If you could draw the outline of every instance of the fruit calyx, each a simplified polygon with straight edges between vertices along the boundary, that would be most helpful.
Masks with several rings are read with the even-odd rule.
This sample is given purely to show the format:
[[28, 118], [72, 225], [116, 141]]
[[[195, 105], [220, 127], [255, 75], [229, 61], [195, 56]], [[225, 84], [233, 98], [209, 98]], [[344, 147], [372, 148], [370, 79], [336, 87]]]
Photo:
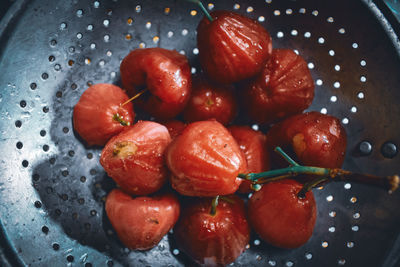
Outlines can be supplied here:
[[124, 120], [124, 117], [122, 116], [118, 113], [117, 113], [115, 114], [114, 114], [112, 119], [115, 121], [119, 122], [122, 126], [129, 126], [131, 125], [129, 121]]
[[[113, 120], [118, 122], [123, 126], [129, 126], [132, 124], [128, 121], [124, 120], [124, 117], [119, 114], [120, 113], [115, 113], [112, 118]], [[125, 103], [120, 104], [120, 107], [122, 107], [135, 99], [139, 97], [147, 91], [147, 89], [144, 89], [135, 95], [131, 98], [124, 102]]]

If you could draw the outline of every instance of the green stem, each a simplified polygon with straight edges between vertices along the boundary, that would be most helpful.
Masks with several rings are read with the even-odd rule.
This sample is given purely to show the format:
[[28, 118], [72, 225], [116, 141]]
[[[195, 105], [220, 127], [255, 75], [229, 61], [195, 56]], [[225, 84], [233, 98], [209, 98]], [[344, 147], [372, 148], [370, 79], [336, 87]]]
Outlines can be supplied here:
[[203, 4], [200, 0], [186, 0], [188, 1], [196, 4], [200, 7], [202, 11], [211, 23], [213, 20], [213, 19], [210, 14], [207, 10]]
[[277, 169], [259, 173], [239, 174], [238, 177], [244, 179], [254, 182], [261, 178], [270, 178], [280, 176], [285, 176], [285, 178], [290, 177], [299, 176], [297, 175], [304, 174], [322, 176], [329, 176], [330, 174], [330, 169], [318, 167], [306, 166], [302, 166], [298, 165], [296, 166], [292, 166], [280, 169]]
[[300, 165], [296, 162], [287, 154], [278, 146], [273, 150], [282, 156], [291, 166], [298, 166]]
[[265, 172], [257, 173], [239, 174], [238, 177], [243, 179], [248, 180], [254, 184], [260, 184], [284, 179], [301, 175], [305, 175], [318, 176], [322, 179], [326, 179], [327, 182], [334, 181], [347, 181], [372, 185], [377, 186], [389, 191], [390, 194], [395, 191], [400, 185], [400, 178], [398, 175], [386, 176], [378, 176], [367, 174], [363, 174], [355, 173], [341, 169], [335, 168], [334, 169], [300, 165], [298, 166], [292, 166], [285, 168], [267, 171]]
[[260, 189], [260, 184], [271, 182], [298, 176], [301, 175], [309, 175], [318, 178], [308, 183], [307, 182], [299, 193], [299, 197], [304, 197], [306, 192], [321, 183], [333, 181], [348, 181], [355, 182], [377, 186], [385, 189], [392, 193], [400, 186], [400, 177], [396, 175], [382, 177], [368, 174], [363, 174], [355, 173], [337, 168], [326, 168], [310, 166], [302, 166], [297, 163], [279, 147], [275, 147], [275, 151], [281, 155], [291, 166], [285, 168], [266, 171], [258, 173], [238, 174], [238, 177], [250, 181], [255, 190]]
[[324, 177], [320, 177], [304, 184], [302, 188], [298, 193], [297, 196], [300, 198], [305, 198], [307, 192], [311, 190], [312, 188], [316, 187], [322, 183], [328, 181], [328, 178]]
[[216, 209], [218, 205], [219, 196], [216, 196], [212, 201], [211, 209], [210, 211], [210, 215], [214, 216], [216, 213]]

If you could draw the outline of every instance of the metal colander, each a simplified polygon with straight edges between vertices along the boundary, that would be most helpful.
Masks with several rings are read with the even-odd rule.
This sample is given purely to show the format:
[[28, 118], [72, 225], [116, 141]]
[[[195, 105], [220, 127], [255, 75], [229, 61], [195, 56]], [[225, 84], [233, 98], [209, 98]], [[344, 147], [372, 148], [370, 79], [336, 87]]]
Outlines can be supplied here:
[[[104, 213], [104, 198], [115, 185], [106, 175], [99, 163], [100, 148], [88, 148], [74, 132], [72, 124], [72, 111], [81, 94], [91, 83], [120, 83], [119, 64], [129, 51], [141, 47], [160, 47], [177, 50], [188, 57], [194, 73], [200, 71], [196, 41], [196, 27], [203, 15], [198, 7], [185, 1], [87, 0], [53, 1], [39, 0], [21, 0], [15, 2], [2, 21], [0, 27], [0, 115], [1, 119], [0, 212], [4, 250], [10, 265], [49, 266], [178, 266], [191, 265], [190, 260], [178, 249], [171, 234], [166, 235], [157, 247], [145, 252], [130, 251], [119, 241]], [[380, 175], [399, 173], [400, 159], [397, 152], [400, 141], [400, 47], [397, 35], [399, 26], [383, 2], [336, 0], [332, 1], [270, 0], [217, 0], [204, 2], [206, 8], [232, 10], [258, 20], [272, 34], [274, 47], [295, 49], [307, 61], [316, 85], [314, 102], [309, 109], [336, 116], [341, 120], [348, 133], [347, 157], [343, 167], [349, 170]], [[400, 192], [389, 195], [382, 190], [363, 185], [348, 183], [333, 183], [314, 191], [318, 207], [317, 223], [312, 237], [307, 244], [297, 249], [284, 250], [271, 247], [253, 235], [247, 249], [235, 262], [233, 266], [397, 266], [400, 253], [399, 227], [400, 223]], [[237, 122], [248, 122], [243, 118], [238, 117]], [[140, 113], [137, 118], [150, 119]]]

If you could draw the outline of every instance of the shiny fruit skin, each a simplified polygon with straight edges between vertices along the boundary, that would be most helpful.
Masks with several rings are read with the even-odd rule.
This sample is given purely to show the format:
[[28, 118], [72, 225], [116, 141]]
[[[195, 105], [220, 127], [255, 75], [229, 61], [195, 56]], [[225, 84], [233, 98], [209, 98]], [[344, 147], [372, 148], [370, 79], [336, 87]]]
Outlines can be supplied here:
[[191, 70], [187, 58], [174, 50], [169, 50], [161, 48], [148, 48], [144, 49], [137, 49], [130, 52], [122, 61], [120, 68], [122, 84], [130, 96], [134, 96], [144, 88], [149, 91], [138, 98], [137, 102], [140, 107], [156, 118], [166, 120], [174, 117], [183, 110], [189, 98], [191, 89]]
[[287, 147], [294, 152], [297, 158], [303, 165], [330, 168], [340, 168], [344, 161], [345, 156], [347, 139], [345, 130], [338, 119], [332, 116], [319, 113], [320, 112], [310, 112], [302, 114], [294, 115], [273, 126], [267, 134], [267, 138], [268, 146], [272, 149], [277, 146], [281, 146], [284, 150]]
[[130, 124], [133, 124], [135, 113], [134, 114], [132, 103], [128, 103], [123, 106], [120, 105], [129, 99], [126, 93], [120, 88], [111, 84], [96, 84], [89, 87], [81, 96], [77, 104], [75, 105], [73, 115], [73, 123], [75, 131], [91, 146], [94, 145], [104, 146], [109, 139], [119, 133], [125, 128], [121, 123], [114, 119], [114, 115], [118, 113], [122, 117], [124, 121]]
[[100, 162], [107, 173], [124, 191], [134, 195], [145, 195], [153, 193], [160, 189], [166, 183], [168, 175], [168, 171], [164, 163], [164, 151], [171, 141], [169, 133], [166, 127], [155, 122], [147, 121], [139, 121], [133, 126], [128, 128], [110, 140], [106, 145], [101, 154]]
[[170, 180], [172, 187], [181, 194], [189, 196], [211, 196], [232, 194], [237, 190], [241, 182], [241, 178], [237, 178], [238, 174], [246, 171], [247, 165], [243, 155], [237, 143], [227, 129], [221, 123], [213, 121], [202, 121], [189, 124], [181, 134], [171, 142], [166, 152], [166, 159], [167, 165], [172, 174]]
[[158, 244], [163, 237], [175, 224], [179, 217], [180, 211], [180, 205], [177, 197], [170, 193], [159, 194], [151, 197], [146, 196], [134, 198], [118, 189], [113, 189], [107, 197], [105, 207], [106, 213], [111, 223], [119, 238], [126, 247], [133, 250], [147, 250], [152, 248]]
[[314, 82], [307, 65], [303, 58], [292, 51], [288, 49], [274, 49], [262, 72], [243, 88], [243, 96], [246, 109], [250, 117], [258, 123], [265, 124], [272, 123], [294, 114], [300, 113], [311, 105], [314, 95]]
[[220, 198], [215, 215], [211, 215], [210, 212], [212, 198], [194, 199], [182, 208], [182, 214], [174, 229], [174, 236], [180, 248], [186, 253], [195, 261], [204, 266], [224, 266], [234, 261], [244, 250], [249, 241], [250, 229], [246, 217], [246, 212], [243, 200], [234, 195], [226, 196], [228, 202]]
[[304, 199], [298, 198], [297, 194], [302, 188], [302, 184], [294, 180], [289, 179], [280, 181], [268, 183], [263, 185], [262, 189], [253, 194], [248, 203], [248, 214], [250, 223], [252, 227], [262, 239], [274, 246], [289, 249], [299, 247], [307, 242], [311, 236], [315, 225], [317, 209], [314, 197], [312, 191], [307, 192]]
[[211, 23], [205, 16], [200, 22], [197, 29], [197, 41], [201, 65], [210, 78], [219, 83], [228, 84], [240, 81], [251, 77], [259, 73], [270, 55], [272, 51], [272, 42], [269, 33], [256, 21], [233, 12], [223, 11], [215, 11], [211, 13], [213, 20]]
[[[256, 131], [247, 126], [238, 126], [235, 125], [228, 127], [228, 129], [237, 142], [240, 148], [243, 152], [247, 163], [247, 173], [257, 173], [267, 171], [269, 170], [269, 153], [266, 146], [266, 136], [262, 133], [260, 131]], [[248, 181], [244, 180], [241, 184], [238, 191], [241, 193], [249, 193], [253, 191], [250, 187], [251, 183]]]
[[176, 120], [168, 120], [170, 121], [160, 122], [160, 123], [165, 126], [168, 130], [172, 139], [174, 139], [181, 134], [181, 132], [185, 129], [187, 125], [184, 123], [180, 121]]
[[232, 87], [225, 86], [216, 84], [208, 81], [203, 78], [193, 79], [192, 93], [187, 105], [183, 113], [185, 121], [190, 122], [214, 119], [224, 125], [229, 124], [234, 118], [237, 112], [237, 106]]

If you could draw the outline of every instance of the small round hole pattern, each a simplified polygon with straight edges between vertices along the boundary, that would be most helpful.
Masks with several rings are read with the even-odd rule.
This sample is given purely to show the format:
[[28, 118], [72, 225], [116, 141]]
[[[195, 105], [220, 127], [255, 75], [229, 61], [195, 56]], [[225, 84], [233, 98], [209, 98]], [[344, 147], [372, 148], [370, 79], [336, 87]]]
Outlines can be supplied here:
[[[196, 42], [196, 28], [203, 15], [201, 9], [193, 3], [170, 0], [160, 1], [159, 5], [153, 5], [146, 1], [104, 0], [76, 0], [64, 2], [61, 10], [54, 0], [47, 5], [41, 5], [29, 20], [32, 25], [48, 13], [52, 14], [43, 30], [35, 32], [38, 53], [33, 53], [26, 60], [25, 79], [5, 81], [18, 89], [12, 99], [14, 109], [10, 114], [8, 129], [11, 137], [9, 150], [16, 159], [14, 171], [28, 179], [22, 181], [32, 192], [25, 190], [17, 191], [13, 199], [28, 198], [29, 216], [19, 216], [17, 227], [34, 230], [38, 246], [21, 239], [17, 247], [22, 249], [21, 257], [32, 248], [36, 261], [26, 263], [33, 266], [42, 264], [37, 259], [51, 256], [55, 265], [82, 266], [118, 266], [120, 261], [123, 265], [142, 266], [190, 266], [183, 251], [172, 240], [172, 230], [155, 248], [144, 253], [127, 249], [118, 239], [104, 212], [104, 204], [108, 192], [116, 185], [107, 176], [99, 164], [101, 148], [87, 146], [73, 129], [72, 115], [74, 106], [89, 85], [99, 83], [120, 84], [119, 64], [129, 51], [134, 49], [159, 47], [173, 49], [188, 57], [192, 74], [203, 74], [199, 61], [201, 54]], [[355, 17], [361, 20], [354, 23], [353, 15], [345, 19], [334, 3], [314, 4], [312, 0], [306, 5], [300, 1], [281, 0], [202, 1], [206, 10], [229, 10], [250, 17], [268, 29], [276, 47], [288, 48], [303, 57], [315, 81], [315, 100], [309, 109], [336, 116], [344, 128], [353, 134], [348, 137], [349, 151], [349, 168], [363, 166], [376, 158], [388, 165], [398, 160], [399, 141], [394, 134], [384, 140], [376, 141], [376, 137], [356, 131], [370, 128], [366, 123], [361, 128], [359, 123], [369, 105], [376, 98], [370, 89], [380, 81], [372, 71], [379, 63], [369, 52], [371, 44], [384, 42], [383, 38], [363, 40], [354, 25], [362, 25], [362, 12]], [[323, 266], [320, 255], [329, 253], [332, 266], [357, 266], [357, 259], [348, 255], [365, 250], [367, 244], [358, 240], [368, 228], [365, 221], [374, 219], [362, 208], [367, 198], [356, 183], [341, 182], [314, 189], [318, 212], [316, 231], [309, 243], [293, 252], [277, 252], [254, 233], [243, 255], [233, 266]], [[266, 132], [266, 126], [248, 123], [252, 129]], [[20, 50], [33, 51], [23, 43], [19, 43]], [[1, 92], [0, 102], [5, 103], [5, 93]], [[139, 112], [137, 118], [147, 117]]]

